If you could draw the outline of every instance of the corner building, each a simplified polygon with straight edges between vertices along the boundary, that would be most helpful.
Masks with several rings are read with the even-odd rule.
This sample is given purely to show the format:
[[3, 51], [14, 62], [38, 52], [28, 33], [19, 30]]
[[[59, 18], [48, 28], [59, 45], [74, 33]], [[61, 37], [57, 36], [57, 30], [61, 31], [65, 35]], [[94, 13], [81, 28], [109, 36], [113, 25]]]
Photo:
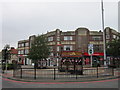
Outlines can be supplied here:
[[[43, 35], [46, 35], [48, 39], [48, 45], [50, 46], [51, 52], [50, 57], [48, 59], [48, 64], [46, 64], [50, 66], [53, 65], [58, 65], [58, 61], [61, 55], [61, 52], [66, 51], [78, 51], [83, 53], [85, 57], [85, 61], [86, 63], [84, 64], [90, 64], [90, 61], [88, 53], [88, 44], [93, 44], [94, 53], [93, 56], [100, 56], [102, 57], [101, 60], [103, 60], [103, 33], [101, 30], [97, 31], [93, 31], [89, 30], [86, 28], [77, 28], [76, 30], [63, 32], [62, 30], [58, 29], [57, 29], [53, 31], [48, 32], [45, 34]], [[25, 57], [28, 55], [30, 47], [31, 47], [31, 44], [34, 40], [35, 35], [31, 36], [30, 36], [28, 40], [26, 40], [18, 41], [18, 54], [19, 60], [20, 62], [22, 59], [22, 63], [25, 65], [30, 64], [33, 62], [27, 58]], [[104, 31], [105, 31], [105, 34], [106, 42], [108, 42], [115, 39], [116, 38], [118, 38], [119, 32], [116, 31], [108, 27], [106, 27]]]

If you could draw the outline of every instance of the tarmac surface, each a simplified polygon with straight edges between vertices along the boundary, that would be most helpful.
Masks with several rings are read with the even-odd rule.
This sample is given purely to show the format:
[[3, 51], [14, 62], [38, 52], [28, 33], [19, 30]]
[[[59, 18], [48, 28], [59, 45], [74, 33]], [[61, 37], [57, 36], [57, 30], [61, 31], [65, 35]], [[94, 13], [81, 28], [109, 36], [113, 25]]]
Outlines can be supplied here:
[[18, 78], [14, 78], [13, 75], [13, 71], [11, 70], [9, 70], [3, 74], [1, 73], [2, 84], [2, 88], [118, 88], [119, 85], [118, 84], [120, 72], [119, 71], [120, 69], [116, 69], [114, 73], [114, 76], [103, 77], [95, 78], [97, 77], [93, 78], [85, 78], [81, 80], [79, 79], [75, 80], [77, 79], [71, 80], [72, 79], [67, 80], [67, 81], [63, 79], [49, 80], [45, 79], [47, 80], [41, 80], [35, 79], [37, 80], [32, 79], [34, 80], [28, 79], [27, 80], [24, 78], [22, 79]]
[[38, 82], [40, 83], [30, 82], [25, 82], [27, 83], [23, 82], [19, 82], [18, 80], [18, 82], [5, 79], [3, 79], [2, 84], [2, 88], [118, 88], [118, 79], [114, 79], [108, 80], [97, 81], [83, 82], [73, 82], [69, 83], [71, 82], [65, 83], [42, 83]]
[[[118, 78], [120, 74], [120, 67], [119, 69], [115, 69], [114, 74], [114, 76], [110, 76], [100, 77], [97, 78], [96, 76], [89, 77], [85, 77], [84, 74], [82, 77], [82, 75], [77, 79], [73, 78], [72, 80], [72, 78], [64, 79], [66, 78], [60, 79], [55, 78], [57, 79], [55, 80], [52, 79], [54, 78], [50, 79], [46, 78], [47, 79], [37, 79], [31, 78], [29, 79], [25, 78], [21, 78], [13, 77], [13, 70], [6, 70], [8, 71], [3, 74], [0, 75], [4, 78], [5, 78], [13, 80], [21, 81], [30, 82], [78, 82], [91, 81], [96, 81], [100, 80], [113, 79]], [[29, 76], [29, 73], [28, 74]]]

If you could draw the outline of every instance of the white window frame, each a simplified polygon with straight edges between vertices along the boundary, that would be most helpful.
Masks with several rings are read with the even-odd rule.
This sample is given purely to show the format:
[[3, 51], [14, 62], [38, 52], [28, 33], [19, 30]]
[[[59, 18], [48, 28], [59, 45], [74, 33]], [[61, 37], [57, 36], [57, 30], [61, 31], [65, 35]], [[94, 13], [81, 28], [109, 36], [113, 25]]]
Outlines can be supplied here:
[[48, 37], [48, 41], [53, 41], [53, 37]]
[[64, 45], [64, 51], [68, 51], [65, 49], [70, 48], [69, 52], [70, 51], [74, 50], [73, 49], [73, 46], [71, 45]]
[[21, 54], [24, 54], [24, 50], [21, 50]]
[[113, 35], [114, 40], [116, 37], [116, 35]]
[[18, 50], [18, 54], [21, 54], [21, 50]]
[[24, 47], [24, 43], [22, 43], [21, 46]]
[[20, 44], [19, 42], [18, 47], [21, 47], [21, 43]]
[[98, 40], [102, 40], [102, 37], [100, 36], [92, 36], [92, 40], [97, 41]]
[[58, 45], [57, 47], [57, 51], [60, 51], [60, 47]]
[[60, 41], [60, 37], [57, 37], [57, 41]]
[[29, 46], [29, 43], [27, 42], [26, 41], [25, 46]]
[[50, 46], [50, 51], [53, 51], [53, 46]]
[[71, 36], [64, 36], [64, 40], [73, 40], [73, 37]]
[[52, 54], [51, 52], [50, 56], [54, 56], [53, 52]]
[[106, 39], [110, 39], [110, 35], [106, 35]]
[[25, 49], [25, 54], [28, 54], [29, 52], [29, 50], [27, 49]]

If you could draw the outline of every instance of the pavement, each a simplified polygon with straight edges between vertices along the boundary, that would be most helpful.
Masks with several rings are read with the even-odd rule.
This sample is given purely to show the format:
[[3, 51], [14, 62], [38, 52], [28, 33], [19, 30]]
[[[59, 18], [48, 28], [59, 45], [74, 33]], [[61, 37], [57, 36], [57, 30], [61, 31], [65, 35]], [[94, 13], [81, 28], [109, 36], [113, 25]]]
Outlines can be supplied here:
[[[86, 78], [80, 79], [82, 78], [78, 79], [58, 79], [54, 80], [54, 79], [49, 80], [47, 79], [42, 79], [41, 80], [39, 79], [34, 80], [36, 79], [29, 79], [21, 78], [23, 79], [19, 78], [13, 77], [13, 70], [6, 70], [8, 71], [3, 74], [1, 73], [0, 77], [1, 75], [3, 78], [7, 78], [8, 79], [17, 81], [30, 82], [80, 82], [93, 81], [105, 80], [119, 78], [120, 72], [120, 68], [116, 68], [118, 69], [115, 69], [114, 74], [114, 76], [98, 77], [97, 79], [96, 77], [90, 78], [92, 77], [88, 78], [90, 77]], [[91, 68], [85, 68], [88, 69], [93, 69]], [[101, 66], [100, 68], [102, 68]]]

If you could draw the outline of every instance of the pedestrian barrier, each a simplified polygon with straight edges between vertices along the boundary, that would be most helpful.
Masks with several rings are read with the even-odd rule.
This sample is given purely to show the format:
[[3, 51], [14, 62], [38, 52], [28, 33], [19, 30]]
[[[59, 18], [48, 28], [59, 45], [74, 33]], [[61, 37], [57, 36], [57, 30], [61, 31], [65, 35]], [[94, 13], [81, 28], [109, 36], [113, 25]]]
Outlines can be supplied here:
[[17, 68], [13, 70], [13, 77], [24, 79], [30, 79], [45, 80], [51, 79], [56, 80], [60, 80], [58, 79], [67, 80], [65, 79], [70, 80], [75, 80], [73, 79], [80, 80], [86, 79], [89, 78], [87, 79], [94, 78], [105, 77], [110, 76], [114, 76], [114, 69], [112, 68], [105, 68], [97, 67], [95, 68], [83, 68], [82, 73], [83, 74], [79, 73], [82, 72], [77, 70], [73, 71], [61, 71], [55, 68], [51, 69], [44, 69], [28, 68]]

